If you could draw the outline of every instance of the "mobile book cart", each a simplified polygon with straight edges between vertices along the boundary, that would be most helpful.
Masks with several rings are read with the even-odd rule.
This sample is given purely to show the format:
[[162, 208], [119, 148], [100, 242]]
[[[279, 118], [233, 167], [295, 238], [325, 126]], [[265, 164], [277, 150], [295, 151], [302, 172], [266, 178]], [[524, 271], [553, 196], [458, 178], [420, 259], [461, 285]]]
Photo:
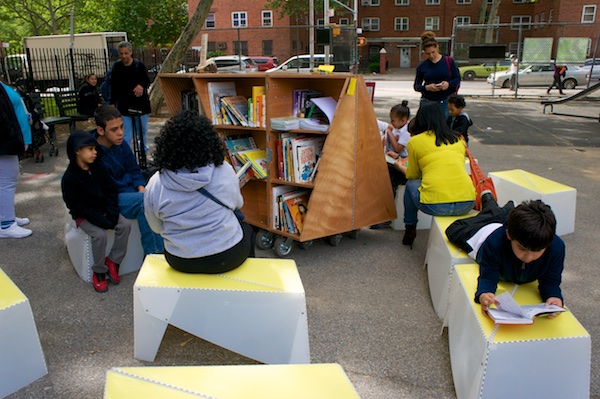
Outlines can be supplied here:
[[[322, 75], [314, 74], [280, 73], [213, 74], [158, 74], [168, 111], [173, 115], [182, 108], [182, 93], [196, 92], [199, 100], [199, 112], [211, 117], [209, 82], [235, 82], [237, 94], [248, 98], [252, 96], [252, 87], [266, 86], [266, 128], [260, 128], [225, 125], [214, 125], [221, 136], [236, 134], [251, 134], [259, 148], [264, 148], [267, 154], [268, 174], [267, 179], [252, 179], [241, 188], [245, 203], [242, 209], [248, 223], [259, 228], [256, 243], [259, 248], [266, 249], [272, 246], [279, 257], [289, 256], [297, 241], [306, 249], [315, 239], [327, 238], [331, 245], [337, 246], [344, 232], [355, 238], [358, 230], [362, 227], [395, 219], [396, 214], [392, 189], [371, 99], [362, 76], [343, 73]], [[271, 129], [270, 118], [290, 116], [292, 112], [294, 90], [315, 89], [338, 102], [329, 130], [325, 132], [301, 129], [292, 132], [310, 135], [325, 135], [325, 141], [317, 172], [313, 181], [306, 183], [297, 183], [277, 178], [278, 158], [276, 144], [282, 131]], [[311, 191], [301, 233], [294, 234], [274, 228], [272, 188], [281, 185], [304, 188]]]

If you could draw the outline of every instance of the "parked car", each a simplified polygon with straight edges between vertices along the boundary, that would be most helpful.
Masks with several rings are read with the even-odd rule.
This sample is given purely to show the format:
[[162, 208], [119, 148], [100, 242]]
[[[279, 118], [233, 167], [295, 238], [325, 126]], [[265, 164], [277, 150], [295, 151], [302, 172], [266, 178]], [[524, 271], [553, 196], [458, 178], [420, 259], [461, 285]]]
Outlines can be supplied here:
[[206, 62], [214, 62], [217, 67], [217, 72], [239, 73], [254, 72], [258, 72], [258, 67], [255, 63], [250, 57], [241, 55], [233, 55], [229, 56], [220, 56], [209, 58]]
[[[584, 65], [580, 68], [585, 70], [589, 73], [586, 75], [588, 79], [593, 80], [600, 80], [600, 58], [591, 58], [585, 60]], [[592, 66], [593, 64], [593, 68], [592, 70]]]
[[[462, 66], [458, 67], [461, 76], [463, 80], [467, 81], [476, 78], [485, 78], [491, 73], [503, 71], [509, 69], [511, 64], [511, 60], [506, 60], [493, 63], [495, 62], [485, 62], [481, 64], [477, 65], [472, 65]], [[494, 72], [494, 65], [496, 65], [496, 69]]]
[[[537, 64], [535, 65], [524, 66], [519, 70], [518, 81], [518, 86], [550, 86], [554, 79], [554, 66], [551, 64]], [[563, 89], [572, 89], [579, 85], [587, 84], [586, 74], [589, 73], [585, 70], [573, 65], [568, 65], [565, 77], [563, 79]], [[511, 75], [508, 71], [503, 71], [498, 73], [490, 74], [487, 79], [487, 83], [495, 85], [496, 87], [509, 88]]]
[[[268, 73], [281, 71], [290, 72], [311, 72], [310, 63], [310, 55], [306, 54], [304, 55], [300, 55], [294, 56], [290, 58], [280, 65], [274, 68], [272, 68], [266, 71]], [[320, 65], [325, 63], [325, 54], [314, 54], [314, 69]], [[333, 55], [330, 55], [330, 63], [334, 62], [333, 61]]]
[[279, 64], [277, 57], [259, 56], [251, 56], [250, 58], [256, 63], [258, 67], [258, 71], [266, 71], [269, 69], [277, 67]]

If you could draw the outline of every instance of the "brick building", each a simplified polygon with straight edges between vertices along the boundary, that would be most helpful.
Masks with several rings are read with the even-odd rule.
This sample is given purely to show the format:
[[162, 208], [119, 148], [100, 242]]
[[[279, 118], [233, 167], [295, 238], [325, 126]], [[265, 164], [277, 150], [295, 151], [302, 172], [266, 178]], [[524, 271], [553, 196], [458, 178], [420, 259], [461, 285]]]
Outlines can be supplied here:
[[[358, 50], [363, 60], [378, 56], [381, 49], [386, 48], [389, 67], [415, 67], [421, 61], [420, 34], [426, 30], [435, 31], [443, 53], [449, 53], [454, 24], [459, 25], [478, 24], [482, 5], [489, 11], [493, 0], [358, 0], [359, 7], [357, 15], [358, 27], [363, 29], [361, 35], [367, 39], [367, 44]], [[308, 17], [287, 16], [280, 19], [278, 11], [265, 9], [266, 0], [247, 0], [243, 2], [232, 0], [214, 0], [204, 31], [209, 33], [209, 50], [219, 49], [229, 54], [236, 54], [238, 50], [247, 55], [273, 55], [283, 60], [293, 54], [308, 52], [308, 29], [297, 27], [308, 25]], [[576, 36], [591, 37], [589, 55], [596, 45], [599, 19], [598, 11], [600, 0], [502, 0], [495, 22], [507, 29], [500, 29], [493, 36], [492, 42], [506, 44], [508, 51], [515, 53], [519, 39], [516, 24], [523, 24], [528, 37], [553, 37]], [[338, 9], [329, 22], [349, 27], [353, 25], [353, 14], [347, 10]], [[195, 8], [199, 0], [189, 0], [190, 14]], [[315, 25], [323, 25], [322, 14], [315, 17]], [[560, 23], [581, 24], [560, 27]], [[322, 46], [315, 46], [315, 52], [322, 52]], [[194, 44], [199, 45], [199, 36]], [[337, 39], [333, 37], [334, 47]], [[584, 29], [587, 25], [593, 29]]]

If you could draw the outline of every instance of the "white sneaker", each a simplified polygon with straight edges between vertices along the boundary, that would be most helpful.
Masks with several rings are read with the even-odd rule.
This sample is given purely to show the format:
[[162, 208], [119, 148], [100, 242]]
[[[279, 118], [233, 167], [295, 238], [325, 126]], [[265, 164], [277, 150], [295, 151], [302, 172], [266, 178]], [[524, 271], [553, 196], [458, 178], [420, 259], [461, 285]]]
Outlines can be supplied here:
[[16, 222], [8, 228], [4, 229], [0, 229], [0, 238], [22, 238], [30, 236], [33, 232], [31, 230], [18, 226]]
[[15, 217], [15, 220], [18, 226], [22, 226], [26, 225], [30, 223], [30, 219], [26, 218], [23, 218]]

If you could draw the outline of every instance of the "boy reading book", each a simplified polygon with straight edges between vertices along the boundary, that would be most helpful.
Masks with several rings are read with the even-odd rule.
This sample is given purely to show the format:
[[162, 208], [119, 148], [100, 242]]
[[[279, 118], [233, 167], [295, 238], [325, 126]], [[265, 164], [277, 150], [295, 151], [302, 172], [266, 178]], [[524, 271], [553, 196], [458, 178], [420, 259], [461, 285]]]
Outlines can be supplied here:
[[[483, 191], [482, 196], [482, 210], [477, 216], [456, 221], [450, 225], [446, 231], [449, 241], [466, 251], [470, 257], [476, 260], [480, 267], [477, 290], [474, 298], [476, 303], [480, 303], [483, 312], [487, 312], [492, 304], [498, 305], [495, 295], [498, 282], [505, 281], [521, 284], [538, 280], [538, 287], [541, 297], [545, 304], [563, 307], [563, 299], [560, 286], [565, 256], [565, 244], [556, 234], [556, 219], [550, 207], [539, 200], [522, 202], [516, 209], [511, 201], [500, 208], [489, 191]], [[548, 317], [557, 317], [557, 313]]]

